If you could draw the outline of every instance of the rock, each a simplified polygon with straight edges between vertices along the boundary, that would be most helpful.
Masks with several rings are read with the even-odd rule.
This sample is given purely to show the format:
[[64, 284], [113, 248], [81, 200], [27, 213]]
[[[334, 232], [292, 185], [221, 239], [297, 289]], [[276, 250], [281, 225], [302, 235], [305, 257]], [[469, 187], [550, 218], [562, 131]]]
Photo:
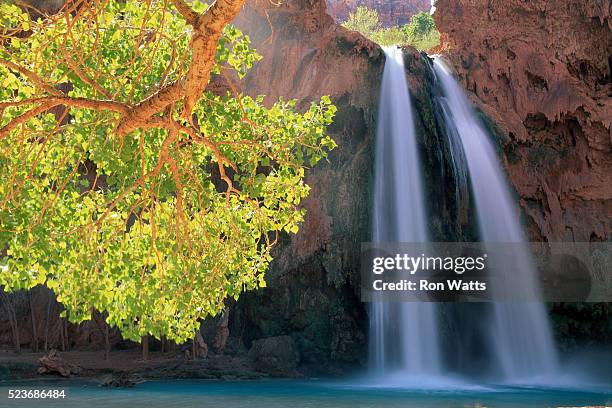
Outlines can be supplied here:
[[346, 313], [340, 313], [337, 315], [332, 317], [334, 324], [334, 329], [332, 337], [332, 352], [331, 356], [334, 360], [341, 361], [352, 361], [357, 350], [359, 350], [358, 344], [364, 341], [363, 335], [357, 328], [358, 326], [353, 317]]
[[10, 369], [5, 365], [0, 365], [0, 382], [9, 380], [13, 377], [12, 376]]
[[[287, 335], [293, 338], [301, 361], [314, 369], [308, 374], [325, 376], [328, 365], [334, 364], [335, 349], [341, 350], [342, 364], [353, 364], [355, 369], [360, 363], [360, 357], [366, 350], [364, 333], [367, 329], [367, 315], [358, 295], [360, 242], [369, 240], [370, 184], [379, 89], [384, 63], [384, 55], [380, 47], [358, 34], [337, 26], [327, 13], [324, 0], [290, 0], [277, 5], [264, 0], [248, 1], [235, 24], [250, 36], [253, 45], [263, 57], [239, 84], [241, 89], [250, 95], [265, 95], [267, 105], [280, 98], [298, 100], [297, 108], [302, 111], [322, 96], [328, 95], [339, 110], [328, 132], [338, 145], [325, 160], [308, 170], [307, 182], [311, 189], [310, 195], [300, 204], [306, 211], [305, 220], [297, 234], [282, 234], [274, 250], [274, 261], [266, 275], [267, 288], [242, 294], [238, 304], [232, 306], [229, 328], [231, 335], [247, 346], [257, 339]], [[356, 323], [352, 345], [335, 337], [337, 321], [330, 316], [347, 312]]]
[[53, 349], [45, 356], [41, 357], [38, 361], [41, 366], [38, 370], [38, 374], [58, 374], [64, 377], [70, 377], [79, 373], [81, 369], [75, 365], [69, 363], [62, 358], [60, 356], [58, 351]]
[[193, 343], [194, 347], [193, 353], [193, 357], [197, 359], [198, 358], [206, 358], [208, 355], [208, 347], [204, 340], [202, 335], [200, 331], [197, 331], [196, 334], [195, 339]]
[[[263, 94], [268, 103], [278, 98], [296, 98], [301, 109], [323, 95], [329, 95], [339, 110], [328, 132], [339, 146], [329, 154], [329, 161], [322, 161], [308, 171], [307, 183], [312, 190], [301, 206], [306, 210], [305, 221], [296, 235], [282, 236], [274, 251], [274, 260], [266, 274], [267, 288], [242, 294], [238, 304], [231, 307], [230, 334], [247, 345], [258, 339], [288, 335], [293, 339], [300, 358], [298, 369], [305, 374], [316, 376], [353, 371], [363, 365], [367, 355], [366, 338], [368, 317], [358, 295], [360, 279], [359, 268], [360, 244], [370, 240], [371, 188], [379, 88], [385, 60], [381, 48], [359, 34], [338, 26], [327, 16], [323, 0], [290, 0], [277, 7], [263, 4], [255, 10], [251, 1], [235, 24], [250, 35], [253, 45], [263, 57], [246, 76], [241, 86], [250, 95]], [[404, 52], [412, 95], [419, 101], [415, 105], [420, 148], [424, 153], [424, 165], [429, 169], [427, 202], [432, 203], [433, 235], [442, 241], [456, 241], [462, 229], [453, 225], [468, 223], [466, 212], [447, 206], [456, 202], [451, 195], [455, 190], [451, 180], [452, 166], [441, 152], [449, 140], [437, 131], [431, 99], [432, 78], [427, 59], [409, 46]], [[317, 30], [311, 33], [310, 17], [318, 20]]]
[[229, 315], [229, 311], [225, 311], [222, 315], [220, 320], [218, 324], [214, 339], [213, 340], [212, 346], [215, 352], [219, 353], [222, 352], [226, 345], [230, 332], [228, 327]]
[[117, 388], [129, 388], [133, 387], [137, 384], [144, 382], [144, 380], [139, 375], [127, 373], [123, 372], [115, 375], [111, 374], [104, 376], [100, 379], [100, 387]]
[[299, 361], [299, 355], [296, 349], [294, 340], [289, 336], [277, 336], [253, 341], [252, 346], [248, 354], [251, 363], [256, 370], [265, 372], [271, 375], [287, 376], [293, 375]]
[[612, 234], [612, 130], [612, 58], [612, 19], [609, 1], [543, 0], [437, 0], [434, 18], [449, 52], [448, 56], [461, 81], [479, 108], [501, 128], [498, 142], [504, 154], [507, 173], [519, 196], [531, 241], [607, 241]]
[[34, 16], [49, 14], [53, 14], [59, 12], [62, 8], [65, 3], [63, 0], [25, 0], [21, 2], [31, 7], [27, 10]]

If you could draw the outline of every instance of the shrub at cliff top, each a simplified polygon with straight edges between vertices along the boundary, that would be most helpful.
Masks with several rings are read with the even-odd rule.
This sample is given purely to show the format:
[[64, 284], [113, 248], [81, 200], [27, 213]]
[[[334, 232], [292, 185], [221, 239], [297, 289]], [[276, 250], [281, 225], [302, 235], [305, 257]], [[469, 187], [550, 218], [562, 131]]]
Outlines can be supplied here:
[[420, 12], [412, 16], [410, 23], [402, 28], [408, 43], [421, 51], [430, 49], [436, 47], [440, 41], [440, 34], [437, 29], [435, 23], [431, 14], [424, 12]]
[[353, 31], [357, 31], [369, 39], [383, 46], [394, 45], [410, 45], [421, 51], [425, 51], [439, 45], [440, 35], [436, 28], [433, 18], [429, 13], [421, 12], [412, 16], [409, 24], [402, 27], [393, 27], [385, 28], [380, 24], [378, 11], [360, 5], [353, 13], [350, 13], [346, 21], [342, 23], [344, 27]]

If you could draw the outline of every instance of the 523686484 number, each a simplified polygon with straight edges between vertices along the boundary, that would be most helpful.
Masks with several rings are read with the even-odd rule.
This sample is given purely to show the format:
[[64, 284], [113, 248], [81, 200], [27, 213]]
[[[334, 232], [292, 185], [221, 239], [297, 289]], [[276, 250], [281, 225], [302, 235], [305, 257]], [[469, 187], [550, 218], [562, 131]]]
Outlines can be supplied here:
[[47, 390], [33, 389], [8, 389], [8, 398], [11, 399], [62, 399], [66, 397], [65, 390], [61, 389], [51, 389]]

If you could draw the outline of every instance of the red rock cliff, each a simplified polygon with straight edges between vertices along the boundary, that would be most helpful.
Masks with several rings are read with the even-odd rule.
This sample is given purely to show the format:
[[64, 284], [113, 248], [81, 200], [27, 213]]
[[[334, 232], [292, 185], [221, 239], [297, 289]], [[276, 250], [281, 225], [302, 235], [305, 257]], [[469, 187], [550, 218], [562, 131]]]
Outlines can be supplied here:
[[529, 219], [531, 239], [552, 241], [569, 240], [583, 241], [609, 239], [612, 235], [612, 159], [611, 136], [612, 108], [612, 0], [590, 0], [526, 1], [516, 0], [437, 0], [434, 17], [459, 77], [477, 105], [502, 128], [502, 144], [505, 154], [505, 164], [511, 181], [521, 198], [521, 205]]

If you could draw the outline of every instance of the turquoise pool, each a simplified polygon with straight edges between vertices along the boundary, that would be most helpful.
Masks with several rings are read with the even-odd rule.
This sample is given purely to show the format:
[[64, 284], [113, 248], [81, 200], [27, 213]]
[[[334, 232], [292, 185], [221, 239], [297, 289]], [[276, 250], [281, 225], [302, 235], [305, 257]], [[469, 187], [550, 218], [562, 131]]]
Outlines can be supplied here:
[[[15, 383], [0, 383], [0, 407], [84, 407], [88, 408], [107, 407], [145, 408], [200, 407], [231, 408], [253, 407], [270, 408], [326, 407], [333, 408], [364, 408], [387, 407], [391, 408], [468, 407], [557, 407], [612, 406], [612, 391], [606, 390], [583, 391], [540, 388], [489, 386], [450, 390], [425, 390], [355, 386], [349, 383], [320, 380], [297, 381], [289, 380], [272, 380], [229, 382], [199, 380], [149, 381], [128, 389], [110, 389], [102, 388], [91, 382], [67, 380], [40, 381], [34, 380]], [[63, 389], [66, 397], [58, 399], [8, 399], [9, 390], [16, 389]]]

